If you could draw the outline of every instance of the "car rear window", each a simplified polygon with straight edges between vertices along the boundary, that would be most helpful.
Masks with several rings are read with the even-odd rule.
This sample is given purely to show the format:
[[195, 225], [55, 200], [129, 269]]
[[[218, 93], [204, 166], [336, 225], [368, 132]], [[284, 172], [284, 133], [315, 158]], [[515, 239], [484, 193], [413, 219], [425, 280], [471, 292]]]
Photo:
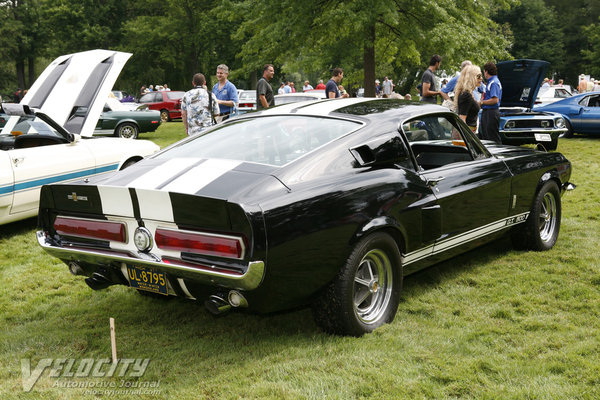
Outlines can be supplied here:
[[320, 98], [318, 97], [306, 95], [300, 95], [298, 96], [279, 96], [281, 97], [276, 96], [275, 99], [275, 105], [279, 105], [298, 102], [305, 101], [313, 100], [317, 100]]
[[184, 94], [184, 92], [167, 92], [167, 97], [172, 100], [177, 100], [182, 98]]
[[258, 117], [231, 122], [217, 127], [188, 141], [179, 144], [158, 155], [157, 158], [217, 158], [251, 162], [279, 166], [284, 165], [324, 145], [361, 127], [361, 123], [342, 119], [302, 116], [287, 116], [276, 116]]
[[239, 94], [239, 100], [256, 100], [256, 92], [254, 91], [245, 91]]

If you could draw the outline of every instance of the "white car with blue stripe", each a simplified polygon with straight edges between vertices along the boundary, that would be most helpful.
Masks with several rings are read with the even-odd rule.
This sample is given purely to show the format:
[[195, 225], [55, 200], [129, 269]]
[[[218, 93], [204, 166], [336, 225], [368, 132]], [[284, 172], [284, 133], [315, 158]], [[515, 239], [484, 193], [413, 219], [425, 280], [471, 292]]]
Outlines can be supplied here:
[[0, 133], [0, 224], [35, 216], [38, 211], [40, 187], [45, 184], [76, 181], [117, 171], [159, 150], [158, 146], [149, 141], [114, 138], [91, 138], [107, 97], [122, 68], [132, 54], [105, 50], [94, 50], [59, 57], [49, 65], [32, 86], [20, 104], [3, 104], [4, 113], [10, 115]]

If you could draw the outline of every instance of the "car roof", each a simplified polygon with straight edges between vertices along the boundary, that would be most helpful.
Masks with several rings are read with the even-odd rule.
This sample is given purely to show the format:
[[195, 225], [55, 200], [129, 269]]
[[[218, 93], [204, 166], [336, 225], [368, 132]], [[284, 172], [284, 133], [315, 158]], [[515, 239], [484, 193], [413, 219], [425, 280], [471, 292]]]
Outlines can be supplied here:
[[395, 121], [407, 119], [417, 114], [440, 112], [451, 112], [446, 108], [441, 106], [418, 102], [400, 99], [368, 98], [348, 98], [328, 99], [290, 103], [285, 104], [257, 112], [252, 114], [257, 116], [262, 115], [288, 115], [292, 114], [316, 116], [332, 116], [380, 122]]

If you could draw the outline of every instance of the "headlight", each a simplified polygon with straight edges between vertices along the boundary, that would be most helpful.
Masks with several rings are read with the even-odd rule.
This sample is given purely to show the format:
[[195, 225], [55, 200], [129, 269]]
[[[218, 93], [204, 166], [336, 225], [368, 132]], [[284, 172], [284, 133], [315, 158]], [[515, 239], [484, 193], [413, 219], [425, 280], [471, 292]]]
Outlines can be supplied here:
[[555, 124], [557, 128], [561, 129], [566, 127], [566, 126], [565, 122], [563, 118], [558, 118], [555, 120]]
[[515, 121], [511, 120], [509, 121], [505, 124], [505, 128], [507, 129], [511, 129], [515, 127]]

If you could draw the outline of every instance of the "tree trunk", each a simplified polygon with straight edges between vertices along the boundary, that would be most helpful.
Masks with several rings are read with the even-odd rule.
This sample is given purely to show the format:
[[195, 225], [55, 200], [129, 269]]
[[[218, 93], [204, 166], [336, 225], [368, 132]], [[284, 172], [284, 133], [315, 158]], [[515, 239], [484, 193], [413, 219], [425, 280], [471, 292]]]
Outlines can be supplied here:
[[16, 63], [16, 68], [18, 83], [18, 87], [22, 89], [26, 89], [25, 80], [25, 68], [24, 61], [19, 59]]
[[363, 63], [364, 71], [364, 97], [375, 97], [375, 51], [374, 47], [375, 41], [375, 25], [370, 26], [372, 27], [367, 28], [365, 44], [364, 45]]
[[35, 61], [34, 57], [29, 56], [31, 57], [28, 57], [28, 81], [27, 88], [28, 88], [32, 85], [35, 80], [36, 76], [35, 75]]

